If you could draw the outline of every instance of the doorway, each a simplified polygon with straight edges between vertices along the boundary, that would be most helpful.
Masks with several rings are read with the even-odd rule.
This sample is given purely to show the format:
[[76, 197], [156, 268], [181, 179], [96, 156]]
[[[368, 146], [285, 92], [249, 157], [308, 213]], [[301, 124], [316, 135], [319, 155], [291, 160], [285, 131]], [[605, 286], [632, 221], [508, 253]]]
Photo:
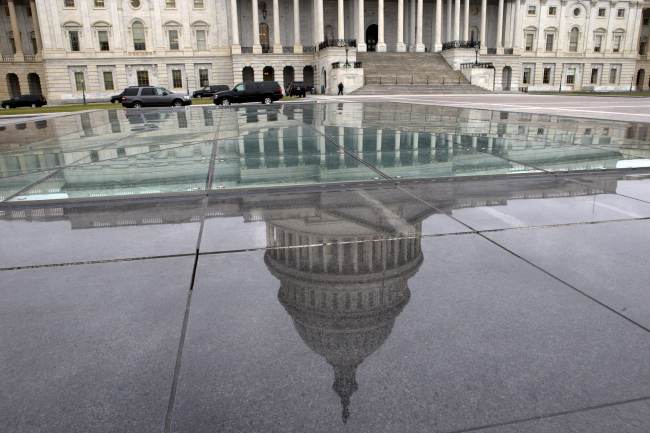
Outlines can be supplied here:
[[507, 91], [511, 90], [511, 86], [512, 70], [510, 66], [507, 66], [503, 68], [502, 77], [502, 90]]
[[8, 90], [9, 90], [10, 97], [18, 96], [21, 95], [19, 80], [16, 74], [12, 73], [8, 73], [6, 77]]
[[244, 83], [249, 82], [253, 82], [254, 80], [254, 71], [252, 67], [244, 67], [242, 73], [243, 81]]
[[275, 81], [274, 72], [274, 68], [270, 66], [266, 66], [263, 70], [263, 81]]
[[376, 48], [378, 36], [378, 27], [375, 23], [367, 27], [365, 35], [365, 40], [367, 47], [367, 52], [372, 52], [376, 51]]
[[643, 86], [645, 78], [645, 71], [644, 69], [640, 69], [637, 74], [636, 86], [636, 90], [643, 90]]

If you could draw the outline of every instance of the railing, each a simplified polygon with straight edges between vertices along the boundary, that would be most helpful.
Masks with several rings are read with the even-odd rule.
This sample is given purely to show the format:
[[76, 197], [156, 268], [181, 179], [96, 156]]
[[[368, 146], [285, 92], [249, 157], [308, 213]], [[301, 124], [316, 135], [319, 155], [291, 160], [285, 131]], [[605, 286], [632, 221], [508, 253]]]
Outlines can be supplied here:
[[283, 46], [282, 48], [282, 52], [285, 53], [294, 53], [294, 46]]
[[496, 55], [497, 53], [497, 49], [495, 48], [487, 48], [487, 54], [492, 54]]
[[513, 48], [505, 48], [504, 51], [504, 55], [513, 55]]
[[354, 68], [361, 69], [362, 67], [362, 62], [360, 61], [355, 61], [354, 64]]
[[302, 49], [303, 49], [303, 53], [312, 53], [316, 52], [316, 47], [314, 46], [303, 46]]
[[345, 47], [347, 43], [348, 47], [356, 47], [357, 43], [356, 39], [326, 39], [326, 40], [318, 44], [318, 50], [322, 50], [329, 47]]
[[4, 55], [3, 53], [2, 58], [2, 62], [13, 63], [14, 61], [14, 56], [12, 55]]
[[133, 51], [131, 52], [127, 52], [127, 55], [130, 56], [153, 56], [154, 53], [149, 51]]
[[274, 51], [272, 46], [267, 46], [269, 47], [262, 46], [262, 53], [273, 53]]
[[480, 47], [480, 41], [451, 41], [442, 44], [442, 50], [457, 49], [461, 48], [464, 49], [472, 49], [476, 47]]
[[463, 63], [460, 65], [461, 69], [462, 69], [482, 68], [487, 69], [494, 69], [494, 66], [492, 62], [479, 62], [477, 63], [473, 62], [469, 62], [467, 63]]
[[340, 65], [340, 62], [334, 62], [330, 65], [332, 65], [332, 69], [339, 69]]
[[241, 47], [241, 53], [243, 54], [247, 53], [252, 54], [253, 52], [253, 47]]
[[36, 60], [36, 55], [24, 55], [25, 62], [35, 62]]

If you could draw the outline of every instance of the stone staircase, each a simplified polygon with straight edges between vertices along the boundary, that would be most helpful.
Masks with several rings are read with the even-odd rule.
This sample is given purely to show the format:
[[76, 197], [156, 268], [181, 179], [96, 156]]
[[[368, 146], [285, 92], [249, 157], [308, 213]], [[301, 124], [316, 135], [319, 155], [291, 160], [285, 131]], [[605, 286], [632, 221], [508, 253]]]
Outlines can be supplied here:
[[366, 53], [357, 53], [356, 60], [362, 62], [365, 85], [350, 94], [357, 95], [410, 94], [442, 94], [465, 93], [491, 93], [487, 90], [470, 84], [460, 71], [454, 71], [440, 53], [406, 53], [388, 52], [384, 53], [368, 52]]

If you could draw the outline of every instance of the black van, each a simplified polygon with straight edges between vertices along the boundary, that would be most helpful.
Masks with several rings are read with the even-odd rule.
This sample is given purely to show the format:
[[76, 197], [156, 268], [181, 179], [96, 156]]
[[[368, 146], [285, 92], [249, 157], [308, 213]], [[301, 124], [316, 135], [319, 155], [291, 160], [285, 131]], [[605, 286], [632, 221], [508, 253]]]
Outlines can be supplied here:
[[199, 99], [214, 96], [217, 92], [229, 90], [229, 87], [225, 85], [211, 85], [195, 91], [192, 93], [192, 97]]
[[262, 82], [255, 82], [241, 83], [235, 86], [230, 90], [216, 93], [213, 100], [215, 105], [229, 105], [233, 103], [258, 102], [265, 104], [270, 104], [282, 98], [282, 89], [279, 83], [272, 81], [264, 81]]
[[42, 106], [47, 105], [47, 101], [45, 97], [41, 94], [31, 94], [29, 95], [23, 95], [15, 96], [9, 100], [5, 100], [1, 102], [1, 107], [7, 109], [11, 108], [24, 107], [31, 107], [33, 108]]

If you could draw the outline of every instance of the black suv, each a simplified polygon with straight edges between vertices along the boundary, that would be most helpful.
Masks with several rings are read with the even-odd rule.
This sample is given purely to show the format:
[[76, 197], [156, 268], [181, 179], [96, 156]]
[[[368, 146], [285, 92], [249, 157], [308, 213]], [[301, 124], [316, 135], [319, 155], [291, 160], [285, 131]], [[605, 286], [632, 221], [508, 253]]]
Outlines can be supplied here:
[[224, 91], [228, 91], [229, 87], [225, 85], [211, 85], [195, 91], [191, 94], [193, 98], [201, 99], [201, 98], [214, 96], [217, 92]]
[[147, 106], [168, 106], [179, 107], [192, 104], [190, 97], [183, 93], [174, 93], [162, 87], [143, 86], [141, 87], [130, 87], [125, 89], [122, 93], [122, 106], [128, 108], [141, 108]]
[[287, 96], [292, 96], [296, 95], [304, 97], [306, 96], [307, 89], [304, 82], [291, 82], [287, 87]]
[[259, 102], [266, 104], [270, 104], [282, 98], [282, 89], [279, 83], [272, 81], [264, 81], [262, 82], [255, 82], [241, 83], [235, 86], [230, 90], [217, 93], [213, 100], [216, 105], [229, 105], [232, 103]]
[[23, 107], [31, 107], [33, 108], [42, 106], [47, 105], [47, 101], [43, 94], [31, 94], [29, 95], [23, 95], [15, 96], [9, 100], [2, 101], [1, 106], [6, 109], [12, 108]]
[[110, 102], [113, 103], [117, 103], [121, 102], [123, 94], [124, 93], [118, 93], [120, 94], [112, 95], [110, 98]]

